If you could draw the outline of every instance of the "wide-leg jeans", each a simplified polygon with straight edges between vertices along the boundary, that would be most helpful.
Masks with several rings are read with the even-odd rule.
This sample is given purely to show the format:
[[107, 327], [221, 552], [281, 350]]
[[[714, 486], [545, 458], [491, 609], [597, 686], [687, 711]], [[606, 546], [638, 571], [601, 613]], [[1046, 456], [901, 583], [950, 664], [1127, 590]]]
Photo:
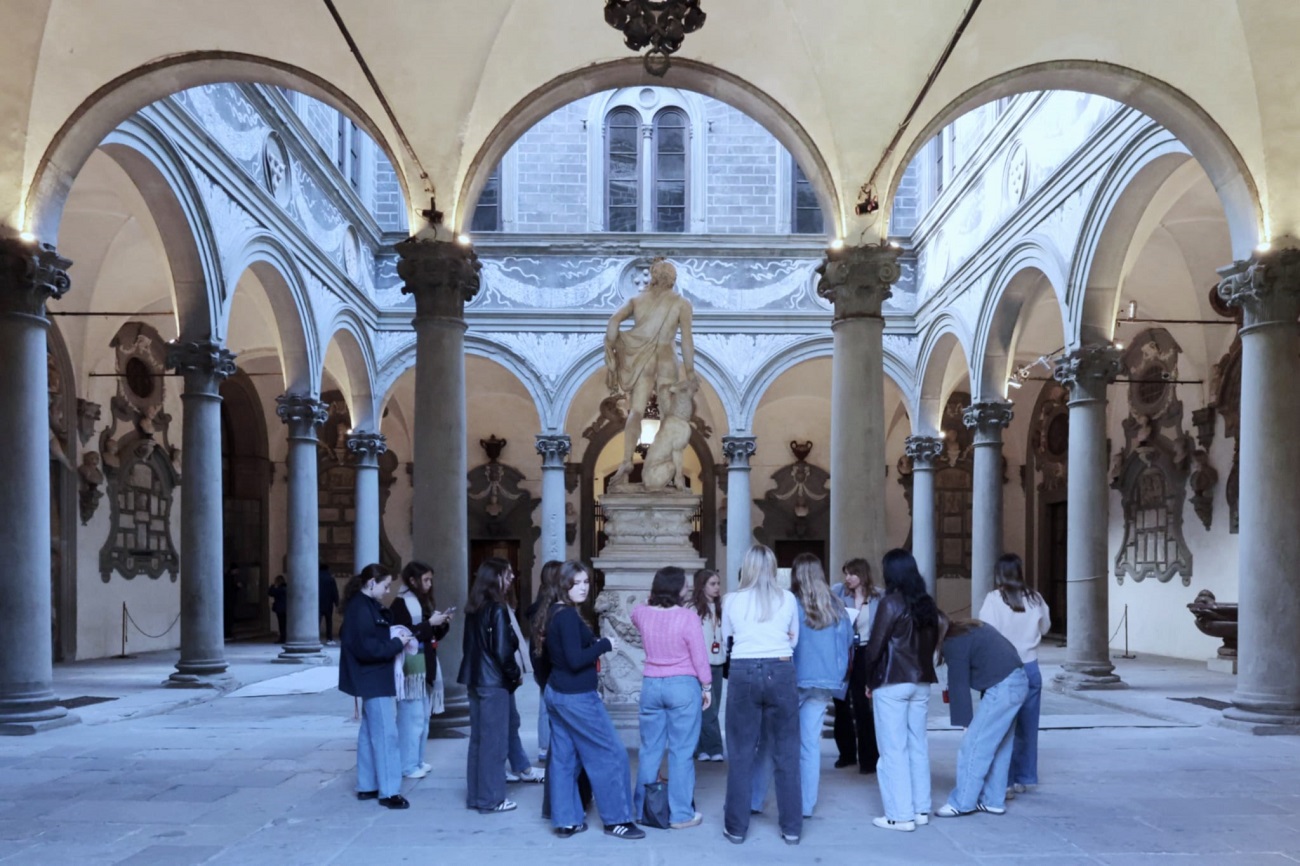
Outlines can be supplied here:
[[878, 747], [877, 779], [886, 818], [896, 822], [912, 821], [917, 814], [929, 813], [931, 809], [931, 785], [926, 725], [930, 688], [928, 683], [902, 683], [882, 686], [872, 691], [871, 700]]
[[1037, 660], [1025, 663], [1024, 668], [1028, 683], [1028, 696], [1016, 717], [1014, 739], [1009, 777], [1011, 783], [1035, 786], [1038, 782], [1038, 737], [1041, 711], [1042, 679], [1039, 664]]
[[362, 698], [361, 722], [358, 733], [357, 758], [357, 791], [378, 791], [381, 797], [391, 797], [400, 793], [401, 777], [401, 764], [398, 740], [396, 699], [392, 697]]
[[726, 735], [729, 746], [727, 784], [724, 812], [724, 829], [729, 834], [744, 837], [748, 830], [755, 772], [760, 741], [765, 735], [771, 738], [779, 825], [783, 835], [799, 837], [802, 829], [798, 695], [793, 662], [788, 659], [738, 659], [732, 658], [728, 686]]
[[431, 691], [426, 687], [422, 687], [421, 694], [413, 698], [396, 702], [396, 712], [402, 775], [408, 775], [416, 771], [424, 762], [431, 708]]
[[[799, 687], [798, 691], [800, 740], [800, 769], [802, 814], [804, 818], [811, 817], [818, 798], [821, 761], [821, 748], [822, 730], [828, 704], [834, 693], [831, 689]], [[773, 776], [772, 742], [770, 737], [764, 736], [760, 743], [755, 773], [751, 807], [753, 811], [761, 811]]]
[[999, 683], [985, 691], [959, 747], [957, 762], [957, 783], [947, 802], [961, 812], [973, 811], [979, 803], [998, 808], [1004, 807], [1014, 734], [1014, 721], [1028, 694], [1028, 680], [1023, 668], [1017, 668]]
[[668, 754], [668, 786], [670, 822], [683, 823], [692, 820], [695, 782], [694, 748], [699, 739], [702, 714], [702, 695], [700, 681], [693, 676], [643, 677], [639, 709], [640, 745], [636, 783], [633, 793], [633, 813], [639, 821], [642, 814], [646, 786], [656, 781], [665, 748]]
[[521, 722], [521, 717], [518, 710], [515, 694], [511, 691], [509, 701], [509, 723], [508, 762], [512, 773], [519, 774], [527, 772], [532, 766], [526, 751], [523, 746], [520, 734]]
[[630, 785], [630, 769], [627, 754], [603, 703], [595, 691], [572, 694], [558, 692], [548, 685], [543, 696], [550, 715], [551, 737], [547, 776], [551, 786], [551, 820], [554, 827], [576, 826], [583, 823], [584, 813], [579, 795], [577, 779], [579, 768], [585, 769], [591, 783], [598, 810], [606, 827], [633, 821]]
[[506, 786], [504, 769], [508, 748], [510, 708], [510, 694], [506, 689], [498, 687], [470, 687], [468, 693], [470, 708], [470, 733], [466, 776], [468, 793], [467, 806], [475, 809], [486, 810], [494, 808], [506, 799]]

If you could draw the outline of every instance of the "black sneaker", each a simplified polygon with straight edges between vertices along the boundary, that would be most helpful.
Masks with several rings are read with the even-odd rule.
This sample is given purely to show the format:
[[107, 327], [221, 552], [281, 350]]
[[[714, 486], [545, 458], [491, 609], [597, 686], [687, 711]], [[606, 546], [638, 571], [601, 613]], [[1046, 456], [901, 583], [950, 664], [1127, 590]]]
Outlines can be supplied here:
[[565, 826], [554, 828], [554, 834], [561, 838], [568, 838], [579, 833], [584, 832], [588, 829], [588, 824], [584, 822], [579, 825], [573, 826]]
[[604, 834], [626, 839], [643, 839], [647, 834], [632, 822], [626, 822], [604, 827]]
[[401, 810], [409, 808], [410, 802], [400, 794], [389, 797], [378, 799], [378, 804], [389, 809], [397, 810]]
[[852, 759], [840, 758], [834, 763], [834, 767], [837, 769], [843, 768], [855, 765], [857, 763], [856, 759]]
[[358, 791], [356, 794], [356, 798], [361, 801], [370, 800], [379, 798], [379, 793], [376, 789], [371, 791]]

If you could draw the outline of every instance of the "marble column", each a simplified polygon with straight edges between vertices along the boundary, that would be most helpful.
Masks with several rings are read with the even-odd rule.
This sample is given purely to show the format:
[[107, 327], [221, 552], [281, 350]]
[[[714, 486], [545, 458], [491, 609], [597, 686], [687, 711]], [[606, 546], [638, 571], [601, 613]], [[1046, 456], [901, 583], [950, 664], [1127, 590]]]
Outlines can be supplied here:
[[382, 434], [357, 430], [347, 436], [346, 443], [347, 450], [354, 456], [356, 470], [353, 546], [354, 574], [359, 572], [367, 565], [380, 562], [380, 521], [379, 456], [387, 451], [386, 437]]
[[50, 492], [48, 406], [46, 300], [61, 298], [71, 286], [66, 272], [71, 262], [59, 256], [53, 247], [12, 237], [0, 239], [0, 443], [0, 561], [4, 562], [3, 597], [0, 607], [0, 733], [28, 733], [77, 720], [57, 703], [52, 684], [51, 567]]
[[1082, 346], [1057, 359], [1053, 377], [1069, 389], [1067, 576], [1067, 653], [1063, 671], [1056, 680], [1066, 688], [1086, 689], [1123, 687], [1109, 655], [1108, 558], [1109, 505], [1107, 428], [1106, 424], [1107, 388], [1118, 376], [1121, 366], [1119, 351], [1108, 344]]
[[[937, 599], [937, 514], [935, 498], [935, 475], [936, 463], [944, 452], [945, 439], [940, 436], [912, 435], [905, 440], [905, 452], [912, 462], [912, 552], [929, 593]], [[873, 564], [873, 571], [879, 570]]]
[[1012, 404], [1000, 401], [977, 401], [965, 410], [963, 420], [966, 426], [974, 431], [974, 445], [972, 505], [971, 616], [977, 615], [987, 595], [993, 588], [993, 569], [997, 558], [1003, 554], [1003, 471], [1002, 432], [1011, 422], [1013, 415]]
[[756, 453], [756, 438], [751, 436], [723, 436], [722, 441], [722, 451], [728, 462], [727, 489], [726, 572], [724, 586], [724, 592], [734, 591], [738, 586], [740, 569], [745, 553], [754, 542], [752, 531], [751, 474], [750, 458]]
[[833, 304], [832, 416], [831, 421], [831, 528], [829, 574], [838, 574], [844, 562], [855, 557], [865, 557], [877, 570], [886, 546], [885, 490], [885, 431], [883, 397], [883, 323], [881, 309], [899, 275], [898, 248], [883, 244], [830, 249], [821, 268], [817, 293]]
[[571, 449], [571, 440], [567, 434], [538, 434], [536, 438], [536, 451], [542, 458], [542, 520], [541, 535], [543, 563], [549, 560], [565, 561], [566, 557], [565, 520], [566, 489], [565, 482], [566, 459]]
[[181, 374], [184, 380], [180, 499], [181, 521], [180, 572], [180, 657], [166, 685], [180, 688], [215, 687], [228, 666], [224, 654], [224, 551], [220, 382], [237, 372], [233, 354], [215, 341], [178, 341], [167, 346], [167, 366]]
[[1300, 725], [1300, 581], [1297, 577], [1300, 549], [1300, 404], [1294, 389], [1300, 373], [1300, 249], [1277, 249], [1222, 269], [1218, 293], [1228, 304], [1242, 308], [1239, 484], [1240, 498], [1238, 553], [1238, 672], [1232, 706], [1223, 712], [1226, 718], [1262, 728]]
[[[463, 611], [469, 587], [467, 485], [468, 468], [464, 336], [465, 330], [464, 307], [478, 292], [481, 266], [471, 246], [458, 244], [444, 226], [432, 223], [415, 236], [397, 244], [399, 276], [404, 280], [403, 292], [414, 296], [416, 344], [413, 493], [413, 557], [434, 567], [434, 592], [440, 609], [453, 605]], [[435, 734], [445, 734], [448, 728], [464, 724], [469, 710], [464, 688], [455, 683], [462, 655], [463, 615], [452, 618], [450, 634], [439, 644], [439, 662], [446, 678], [447, 711], [433, 720]]]
[[277, 414], [286, 425], [288, 432], [288, 452], [286, 576], [288, 585], [287, 604], [287, 640], [277, 661], [312, 664], [328, 662], [328, 657], [321, 652], [319, 597], [319, 529], [317, 455], [317, 428], [328, 419], [328, 406], [311, 395], [290, 393], [277, 397]]

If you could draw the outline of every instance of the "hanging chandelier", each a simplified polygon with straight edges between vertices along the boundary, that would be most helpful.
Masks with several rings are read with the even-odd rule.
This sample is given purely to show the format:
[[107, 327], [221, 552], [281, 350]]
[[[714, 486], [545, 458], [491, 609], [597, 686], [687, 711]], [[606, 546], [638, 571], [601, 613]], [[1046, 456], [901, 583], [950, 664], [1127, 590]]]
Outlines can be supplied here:
[[670, 55], [678, 51], [686, 35], [701, 29], [707, 16], [700, 7], [700, 0], [605, 0], [605, 19], [608, 24], [624, 34], [627, 47], [638, 52], [647, 46], [652, 46], [644, 58], [645, 69], [652, 75], [662, 77], [669, 67]]

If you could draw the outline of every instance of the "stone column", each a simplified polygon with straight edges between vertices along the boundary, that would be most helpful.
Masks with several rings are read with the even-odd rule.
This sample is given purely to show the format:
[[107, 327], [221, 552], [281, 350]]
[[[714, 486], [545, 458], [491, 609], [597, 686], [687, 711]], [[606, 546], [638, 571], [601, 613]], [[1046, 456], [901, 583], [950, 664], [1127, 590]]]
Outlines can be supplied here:
[[[416, 358], [413, 491], [414, 557], [433, 566], [435, 599], [441, 609], [452, 605], [463, 611], [469, 584], [467, 490], [468, 467], [464, 346], [464, 305], [478, 293], [480, 264], [471, 246], [455, 243], [442, 225], [429, 225], [418, 235], [395, 245], [400, 257], [397, 271], [404, 282], [403, 293], [415, 296]], [[439, 645], [439, 662], [446, 678], [447, 711], [433, 720], [438, 732], [466, 723], [468, 703], [463, 687], [456, 683], [462, 652], [463, 615], [452, 618], [450, 634]]]
[[1233, 706], [1224, 711], [1225, 717], [1257, 726], [1300, 725], [1300, 584], [1296, 572], [1300, 557], [1300, 405], [1294, 389], [1300, 373], [1300, 249], [1277, 249], [1220, 270], [1219, 297], [1243, 310], [1241, 373], [1239, 464], [1240, 501], [1238, 555], [1238, 671]]
[[181, 513], [180, 582], [180, 657], [166, 685], [173, 687], [211, 687], [220, 684], [213, 677], [225, 672], [223, 617], [225, 588], [223, 578], [224, 558], [221, 417], [220, 382], [236, 372], [233, 354], [216, 342], [204, 340], [169, 344], [167, 355], [167, 367], [179, 372], [184, 379], [180, 501]]
[[52, 689], [51, 563], [50, 496], [46, 300], [61, 298], [71, 286], [66, 270], [72, 263], [57, 254], [53, 246], [11, 238], [0, 239], [0, 443], [0, 561], [4, 562], [3, 598], [0, 602], [0, 733], [28, 733], [77, 720], [57, 700]]
[[752, 532], [751, 473], [750, 459], [756, 452], [756, 438], [745, 436], [723, 436], [722, 441], [722, 451], [728, 462], [727, 489], [727, 524], [726, 539], [727, 549], [724, 591], [729, 593], [738, 587], [740, 569], [745, 553], [754, 542]]
[[[912, 461], [912, 552], [929, 593], [937, 599], [937, 537], [935, 491], [935, 464], [944, 451], [945, 439], [939, 436], [911, 435], [905, 441], [905, 453]], [[873, 564], [873, 573], [878, 573], [878, 566]]]
[[963, 422], [974, 431], [974, 451], [972, 511], [971, 616], [977, 615], [986, 596], [993, 588], [993, 570], [996, 560], [1003, 552], [1003, 473], [1002, 432], [1011, 422], [1013, 415], [1012, 404], [999, 401], [978, 401], [964, 411]]
[[277, 414], [288, 427], [288, 452], [286, 576], [288, 585], [287, 606], [287, 640], [277, 661], [312, 664], [325, 663], [329, 659], [321, 651], [319, 597], [319, 529], [317, 455], [317, 428], [328, 419], [328, 406], [311, 395], [289, 393], [277, 398]]
[[542, 458], [542, 530], [541, 537], [543, 562], [550, 560], [564, 561], [566, 557], [565, 520], [566, 489], [565, 482], [565, 460], [571, 449], [571, 438], [565, 434], [538, 434], [536, 438], [536, 451]]
[[359, 572], [367, 565], [380, 562], [380, 527], [379, 456], [387, 451], [386, 437], [380, 433], [355, 431], [347, 437], [346, 445], [349, 452], [354, 455], [356, 475], [355, 481], [354, 542], [354, 574]]
[[883, 394], [883, 323], [881, 309], [899, 275], [898, 248], [883, 244], [829, 250], [820, 271], [817, 293], [834, 304], [831, 441], [831, 528], [829, 574], [838, 574], [845, 560], [863, 556], [877, 569], [886, 546], [884, 483], [886, 463]]
[[1057, 359], [1053, 377], [1069, 389], [1067, 588], [1067, 655], [1063, 671], [1056, 680], [1067, 688], [1086, 689], [1123, 687], [1109, 657], [1108, 560], [1108, 453], [1106, 419], [1107, 386], [1114, 381], [1120, 370], [1120, 352], [1108, 344], [1083, 346]]

